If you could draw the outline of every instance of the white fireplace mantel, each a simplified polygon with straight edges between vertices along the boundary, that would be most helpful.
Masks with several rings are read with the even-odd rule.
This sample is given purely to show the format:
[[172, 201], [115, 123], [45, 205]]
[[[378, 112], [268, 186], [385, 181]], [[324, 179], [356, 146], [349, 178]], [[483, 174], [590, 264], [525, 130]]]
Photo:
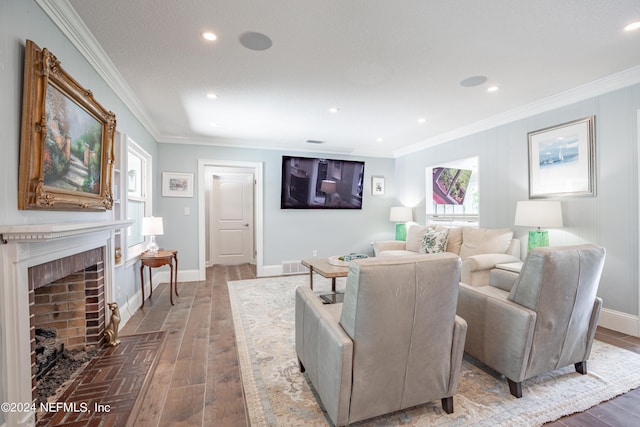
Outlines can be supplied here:
[[0, 226], [0, 239], [5, 244], [10, 241], [23, 242], [45, 241], [48, 240], [74, 236], [126, 227], [132, 224], [133, 220], [124, 220], [122, 221], [84, 222], [80, 223], [57, 223], [26, 225], [20, 225]]
[[[30, 358], [24, 356], [30, 354], [28, 271], [30, 267], [99, 247], [104, 247], [107, 254], [114, 254], [114, 237], [118, 229], [124, 229], [134, 222], [129, 220], [119, 221], [79, 222], [0, 226], [0, 347], [4, 349], [0, 357], [0, 401], [11, 402], [32, 402]], [[5, 413], [4, 425], [32, 427], [35, 423], [34, 413]], [[106, 301], [112, 300], [114, 267], [113, 257], [108, 255], [105, 259], [104, 289]]]

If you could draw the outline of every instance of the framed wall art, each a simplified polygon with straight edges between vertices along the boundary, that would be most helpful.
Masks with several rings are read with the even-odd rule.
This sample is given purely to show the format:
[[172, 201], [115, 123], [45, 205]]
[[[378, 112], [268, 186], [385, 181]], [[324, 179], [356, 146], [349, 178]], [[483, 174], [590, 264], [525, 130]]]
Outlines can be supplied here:
[[373, 195], [384, 195], [385, 193], [385, 180], [383, 176], [372, 176], [371, 180], [372, 184], [371, 193]]
[[194, 183], [194, 174], [189, 173], [162, 172], [162, 196], [167, 197], [193, 197], [194, 191], [193, 187]]
[[69, 210], [109, 210], [113, 204], [112, 188], [113, 144], [116, 121], [114, 113], [108, 111], [95, 100], [90, 90], [85, 89], [62, 68], [58, 59], [47, 48], [42, 49], [27, 39], [25, 51], [22, 119], [20, 155], [18, 203], [19, 209]]
[[581, 119], [528, 133], [529, 155], [529, 195], [530, 199], [541, 198], [594, 196], [596, 192], [595, 147], [595, 115]]

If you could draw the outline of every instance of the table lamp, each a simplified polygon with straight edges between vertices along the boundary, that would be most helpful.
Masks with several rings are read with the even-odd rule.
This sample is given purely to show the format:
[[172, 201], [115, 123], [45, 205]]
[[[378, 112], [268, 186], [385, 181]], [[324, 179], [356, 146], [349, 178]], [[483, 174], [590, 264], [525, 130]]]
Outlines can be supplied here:
[[337, 190], [337, 185], [336, 181], [330, 180], [322, 180], [321, 184], [320, 191], [325, 193], [325, 204], [329, 204], [330, 200], [330, 195], [336, 192]]
[[406, 222], [413, 221], [413, 212], [412, 208], [408, 207], [400, 206], [402, 207], [393, 207], [391, 208], [389, 220], [396, 223], [396, 230], [395, 239], [404, 241], [406, 238]]
[[153, 254], [157, 253], [159, 248], [155, 240], [155, 236], [159, 235], [163, 235], [163, 222], [162, 217], [155, 217], [144, 217], [142, 221], [142, 228], [141, 233], [145, 236], [150, 236], [150, 241], [148, 246], [147, 251]]
[[537, 230], [529, 230], [528, 249], [530, 250], [536, 247], [545, 247], [549, 246], [549, 242], [548, 231], [540, 229], [549, 227], [554, 228], [563, 226], [561, 203], [558, 201], [528, 201], [518, 201], [517, 204], [514, 226], [537, 227]]

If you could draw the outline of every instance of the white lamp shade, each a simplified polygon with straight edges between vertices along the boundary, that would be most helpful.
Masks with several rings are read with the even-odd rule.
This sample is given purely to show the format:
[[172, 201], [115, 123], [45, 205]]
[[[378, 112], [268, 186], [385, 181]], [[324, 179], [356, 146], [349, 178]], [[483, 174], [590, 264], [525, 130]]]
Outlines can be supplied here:
[[321, 191], [325, 193], [335, 193], [337, 190], [337, 186], [336, 181], [328, 180], [322, 180], [320, 191]]
[[524, 226], [544, 228], [550, 227], [555, 228], [563, 226], [561, 203], [558, 201], [531, 201], [518, 201], [517, 204], [514, 225], [519, 226]]
[[163, 222], [162, 217], [144, 217], [142, 223], [142, 227], [141, 234], [147, 236], [154, 236], [163, 235]]
[[397, 222], [405, 223], [413, 220], [413, 209], [409, 207], [405, 207], [392, 207], [390, 213], [389, 221], [393, 222]]

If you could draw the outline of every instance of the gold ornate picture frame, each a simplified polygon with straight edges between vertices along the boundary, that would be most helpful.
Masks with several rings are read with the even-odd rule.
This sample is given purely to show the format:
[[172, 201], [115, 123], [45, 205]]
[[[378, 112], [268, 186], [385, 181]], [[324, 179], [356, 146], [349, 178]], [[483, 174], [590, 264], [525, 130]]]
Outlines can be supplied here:
[[23, 98], [19, 177], [18, 208], [24, 210], [36, 209], [49, 210], [85, 210], [98, 211], [111, 209], [113, 204], [112, 187], [113, 145], [116, 122], [115, 114], [107, 110], [94, 99], [91, 91], [84, 88], [60, 67], [60, 62], [47, 48], [41, 49], [32, 40], [27, 40], [25, 50]]

